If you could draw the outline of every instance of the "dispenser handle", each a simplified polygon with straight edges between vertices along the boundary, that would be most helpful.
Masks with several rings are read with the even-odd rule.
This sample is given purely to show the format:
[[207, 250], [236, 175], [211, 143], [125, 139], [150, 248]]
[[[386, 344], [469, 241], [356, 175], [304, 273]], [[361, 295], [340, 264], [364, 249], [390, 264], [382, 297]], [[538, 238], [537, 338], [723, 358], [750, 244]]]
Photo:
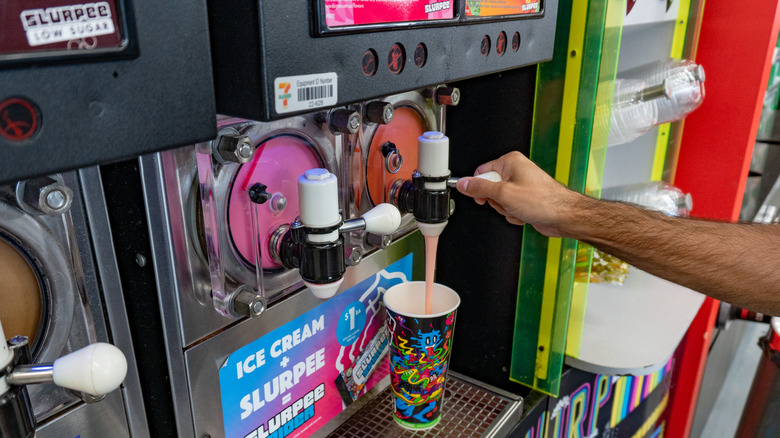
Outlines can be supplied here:
[[494, 182], [502, 182], [503, 180], [502, 176], [497, 172], [495, 171], [491, 171], [483, 174], [478, 175], [477, 178], [485, 179]]
[[90, 345], [60, 358], [54, 361], [53, 366], [52, 380], [56, 385], [67, 388], [95, 395], [102, 395], [113, 391], [119, 387], [127, 374], [127, 361], [120, 349], [110, 344], [99, 342]]
[[[490, 171], [483, 174], [478, 175], [475, 177], [495, 182], [502, 182], [503, 180], [502, 176], [498, 172], [494, 171]], [[447, 186], [450, 188], [456, 188], [458, 181], [462, 178], [449, 178], [447, 181]]]
[[387, 203], [381, 203], [361, 216], [365, 223], [365, 230], [371, 233], [381, 235], [386, 235], [391, 234], [397, 230], [401, 222], [401, 215], [399, 211], [394, 205]]

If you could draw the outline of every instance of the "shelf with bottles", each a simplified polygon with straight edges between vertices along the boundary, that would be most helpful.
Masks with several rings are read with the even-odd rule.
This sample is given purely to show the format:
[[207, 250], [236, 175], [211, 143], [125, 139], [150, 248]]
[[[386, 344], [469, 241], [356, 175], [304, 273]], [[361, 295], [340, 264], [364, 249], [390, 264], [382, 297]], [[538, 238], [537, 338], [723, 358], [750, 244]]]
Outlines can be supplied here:
[[[681, 60], [692, 2], [674, 2], [668, 16], [658, 13], [641, 21], [632, 15], [646, 6], [665, 7], [667, 2], [639, 0], [624, 18], [615, 81], [598, 84], [613, 90], [612, 99], [601, 104], [594, 122], [594, 130], [608, 131], [605, 145], [591, 145], [586, 191], [590, 195], [648, 205], [647, 199], [632, 199], [615, 192], [643, 186], [646, 192], [668, 188], [663, 180], [672, 123], [682, 119], [703, 102], [705, 77], [703, 68], [690, 61]], [[594, 256], [586, 245], [579, 246], [566, 350], [566, 363], [588, 371], [609, 374], [646, 374], [667, 361], [681, 340], [703, 300], [701, 295], [628, 266], [621, 261], [599, 253]], [[690, 198], [682, 196], [668, 205], [681, 216], [680, 203], [689, 209]], [[588, 282], [600, 277], [622, 284]], [[595, 257], [597, 264], [592, 271], [587, 268]]]

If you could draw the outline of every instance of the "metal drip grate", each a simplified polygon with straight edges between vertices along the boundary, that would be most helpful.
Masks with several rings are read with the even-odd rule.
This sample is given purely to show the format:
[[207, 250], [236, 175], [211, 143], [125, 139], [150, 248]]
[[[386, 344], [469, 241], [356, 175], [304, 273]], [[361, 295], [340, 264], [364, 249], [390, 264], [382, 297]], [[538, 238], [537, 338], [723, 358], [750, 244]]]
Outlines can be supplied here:
[[505, 396], [454, 376], [452, 372], [448, 378], [441, 421], [434, 428], [424, 431], [411, 431], [398, 426], [392, 418], [393, 396], [389, 386], [327, 436], [331, 438], [431, 438], [435, 437], [458, 438], [469, 438], [505, 436], [518, 421], [521, 414], [522, 400], [518, 397], [509, 395]]

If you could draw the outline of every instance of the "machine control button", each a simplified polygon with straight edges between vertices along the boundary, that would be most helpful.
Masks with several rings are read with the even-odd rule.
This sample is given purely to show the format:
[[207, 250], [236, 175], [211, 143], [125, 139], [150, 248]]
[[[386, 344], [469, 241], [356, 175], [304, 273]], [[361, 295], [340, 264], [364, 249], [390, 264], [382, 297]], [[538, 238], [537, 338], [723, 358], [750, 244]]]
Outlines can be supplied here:
[[372, 76], [376, 73], [378, 64], [378, 60], [377, 53], [372, 49], [367, 49], [363, 54], [361, 64], [362, 71], [365, 76]]
[[420, 43], [415, 47], [414, 57], [414, 61], [415, 65], [419, 68], [423, 67], [427, 61], [427, 48], [424, 43]]
[[515, 32], [513, 35], [511, 45], [512, 43], [512, 50], [516, 52], [517, 51], [519, 50], [521, 40], [519, 32]]
[[498, 36], [496, 42], [496, 52], [499, 56], [503, 56], [506, 51], [507, 47], [507, 36], [505, 32], [501, 31]]
[[396, 74], [400, 74], [405, 66], [405, 52], [403, 47], [400, 43], [396, 43], [391, 47], [389, 52], [387, 61], [388, 67], [391, 73]]
[[484, 35], [482, 39], [480, 47], [480, 53], [484, 56], [488, 56], [489, 52], [490, 52], [491, 44], [490, 38], [488, 35]]
[[25, 98], [19, 97], [11, 97], [0, 102], [0, 135], [9, 140], [14, 141], [22, 141], [27, 139], [34, 135], [40, 127], [40, 114], [35, 104], [31, 101]]

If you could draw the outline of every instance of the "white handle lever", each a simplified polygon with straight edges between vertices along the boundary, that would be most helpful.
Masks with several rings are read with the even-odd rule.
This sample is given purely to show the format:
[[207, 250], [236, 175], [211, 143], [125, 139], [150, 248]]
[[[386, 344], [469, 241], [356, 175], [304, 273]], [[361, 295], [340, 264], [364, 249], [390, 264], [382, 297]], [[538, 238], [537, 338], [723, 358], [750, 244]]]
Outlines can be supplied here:
[[475, 176], [478, 178], [485, 179], [494, 182], [502, 182], [503, 180], [502, 176], [497, 172], [495, 171], [491, 171]]
[[59, 386], [96, 395], [106, 394], [118, 388], [126, 376], [127, 368], [126, 358], [119, 348], [107, 343], [95, 343], [55, 360], [53, 364], [53, 382]]
[[401, 221], [401, 215], [399, 211], [395, 206], [388, 203], [381, 203], [361, 216], [365, 222], [365, 230], [371, 233], [381, 235], [387, 235], [396, 231], [400, 225]]
[[[478, 175], [475, 177], [495, 182], [502, 182], [503, 180], [502, 176], [498, 172], [494, 171], [490, 171], [483, 174]], [[447, 182], [447, 186], [451, 188], [456, 188], [458, 181], [462, 178], [458, 178], [452, 177], [454, 178], [449, 178]]]

